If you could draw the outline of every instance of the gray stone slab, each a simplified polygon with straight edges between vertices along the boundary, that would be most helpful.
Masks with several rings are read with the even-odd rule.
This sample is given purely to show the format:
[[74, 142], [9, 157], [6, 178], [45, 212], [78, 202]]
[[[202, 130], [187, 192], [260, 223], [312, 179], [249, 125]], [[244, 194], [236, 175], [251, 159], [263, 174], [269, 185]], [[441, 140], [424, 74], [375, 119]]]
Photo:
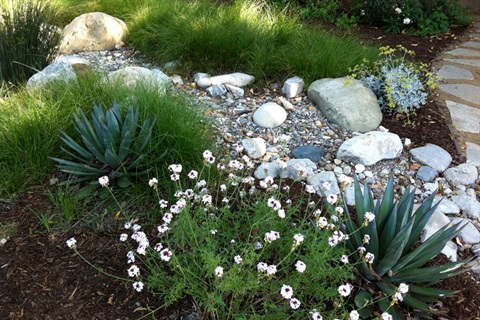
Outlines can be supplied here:
[[460, 46], [464, 47], [480, 49], [480, 42], [476, 41], [469, 41], [464, 43]]
[[455, 128], [461, 131], [475, 133], [480, 133], [480, 108], [476, 108], [472, 107], [462, 104], [447, 100], [446, 104], [450, 112], [451, 117], [453, 124]]
[[466, 56], [479, 57], [480, 55], [480, 51], [468, 49], [458, 48], [453, 50], [445, 52], [447, 54], [459, 56]]
[[480, 145], [470, 142], [466, 142], [466, 151], [467, 163], [472, 164], [478, 167], [480, 167]]
[[444, 65], [438, 72], [438, 76], [443, 79], [453, 79], [470, 80], [474, 80], [474, 76], [473, 75], [469, 70], [462, 68], [450, 65]]
[[453, 95], [461, 99], [465, 100], [474, 104], [480, 105], [480, 87], [469, 84], [439, 84], [439, 89], [443, 91]]
[[449, 166], [452, 160], [452, 158], [450, 154], [442, 148], [436, 145], [432, 144], [426, 144], [425, 146], [416, 148], [410, 150], [411, 155], [414, 160], [420, 163], [431, 167], [439, 172], [445, 171]]
[[462, 64], [476, 67], [480, 67], [480, 59], [453, 59], [447, 58], [443, 60], [446, 61]]

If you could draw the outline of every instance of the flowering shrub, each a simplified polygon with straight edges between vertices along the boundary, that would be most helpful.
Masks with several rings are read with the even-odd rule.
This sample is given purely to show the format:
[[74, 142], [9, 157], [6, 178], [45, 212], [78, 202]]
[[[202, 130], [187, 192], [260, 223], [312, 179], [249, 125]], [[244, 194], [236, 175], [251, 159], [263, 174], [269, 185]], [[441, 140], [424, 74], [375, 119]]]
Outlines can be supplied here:
[[[156, 227], [157, 238], [151, 241], [134, 221], [125, 223], [126, 232], [120, 237], [129, 245], [133, 245], [127, 258], [130, 266], [129, 273], [134, 280], [135, 290], [139, 291], [139, 282], [160, 296], [167, 306], [189, 295], [210, 317], [218, 319], [249, 318], [255, 315], [286, 319], [297, 319], [311, 317], [310, 313], [335, 316], [345, 315], [344, 309], [325, 308], [344, 299], [339, 295], [338, 287], [352, 279], [352, 266], [341, 262], [341, 258], [345, 253], [343, 246], [327, 245], [333, 236], [337, 243], [344, 240], [337, 218], [323, 215], [314, 203], [309, 203], [315, 192], [313, 188], [303, 192], [304, 197], [294, 202], [287, 198], [289, 186], [284, 182], [276, 183], [271, 177], [256, 183], [252, 176], [241, 177], [243, 173], [254, 165], [245, 155], [241, 161], [233, 160], [224, 165], [219, 162], [217, 166], [221, 175], [213, 189], [206, 181], [199, 178], [214, 165], [216, 160], [209, 151], [204, 152], [205, 166], [200, 173], [194, 171], [184, 174], [182, 165], [170, 165], [171, 179], [177, 183], [178, 188], [173, 201], [158, 198], [163, 215], [161, 223]], [[148, 184], [156, 190], [159, 182], [153, 177]], [[327, 222], [328, 228], [319, 228], [319, 219]], [[184, 189], [182, 185], [194, 182], [193, 187]], [[143, 265], [140, 272], [136, 267], [138, 263]]]
[[[367, 61], [361, 65], [355, 67], [352, 71], [351, 76], [360, 80], [376, 94], [379, 104], [383, 112], [390, 114], [394, 112], [409, 115], [426, 103], [428, 89], [432, 89], [436, 87], [436, 76], [427, 70], [427, 65], [423, 64], [415, 64], [407, 61], [406, 55], [414, 55], [412, 51], [406, 50], [403, 46], [399, 46], [395, 49], [388, 47], [380, 47], [379, 59], [373, 65], [369, 65]], [[399, 57], [395, 54], [402, 51], [403, 55]]]

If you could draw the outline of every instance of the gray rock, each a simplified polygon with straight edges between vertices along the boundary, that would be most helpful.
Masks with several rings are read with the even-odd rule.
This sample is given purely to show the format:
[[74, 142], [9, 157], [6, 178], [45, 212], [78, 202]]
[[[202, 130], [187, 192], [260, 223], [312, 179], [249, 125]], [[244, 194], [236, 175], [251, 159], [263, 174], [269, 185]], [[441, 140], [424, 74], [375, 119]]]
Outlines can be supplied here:
[[428, 166], [422, 166], [417, 172], [417, 178], [423, 181], [429, 182], [434, 180], [438, 175], [438, 172], [432, 168]]
[[446, 170], [450, 164], [452, 160], [452, 158], [449, 153], [442, 148], [436, 145], [432, 144], [426, 144], [425, 146], [417, 148], [411, 149], [410, 153], [414, 160], [420, 163], [431, 167], [439, 172], [442, 172]]
[[254, 173], [254, 177], [257, 179], [264, 179], [268, 177], [276, 178], [280, 176], [281, 168], [280, 164], [273, 162], [263, 162], [255, 169]]
[[85, 51], [109, 50], [114, 48], [116, 44], [121, 43], [127, 35], [127, 28], [125, 22], [119, 19], [104, 13], [98, 12], [91, 12], [79, 16], [75, 19], [63, 29], [59, 45], [59, 53], [70, 54]]
[[382, 121], [382, 114], [379, 106], [375, 94], [360, 81], [355, 79], [341, 78], [335, 79], [323, 79], [315, 81], [309, 86], [308, 93], [308, 97], [314, 102], [325, 117], [330, 121], [338, 125], [347, 130], [365, 132], [376, 129]]
[[30, 77], [27, 83], [27, 87], [32, 88], [42, 87], [48, 83], [59, 81], [72, 82], [72, 81], [76, 83], [77, 81], [76, 75], [73, 68], [71, 64], [67, 62], [55, 62], [46, 67], [41, 71], [37, 73]]
[[464, 43], [463, 42], [462, 46], [472, 48], [480, 49], [480, 42], [473, 41], [469, 41]]
[[198, 83], [199, 80], [205, 78], [209, 78], [210, 76], [209, 74], [205, 73], [195, 73], [193, 79], [195, 83]]
[[297, 76], [287, 79], [282, 88], [282, 93], [288, 98], [292, 98], [296, 96], [303, 91], [304, 84], [304, 80], [301, 78]]
[[214, 97], [219, 96], [225, 95], [227, 92], [227, 90], [225, 86], [223, 85], [214, 85], [205, 89], [205, 90], [209, 95]]
[[227, 84], [225, 84], [225, 88], [230, 92], [236, 97], [243, 97], [244, 95], [244, 89], [231, 85]]
[[305, 159], [303, 158], [309, 159], [314, 162], [319, 162], [324, 155], [326, 154], [324, 150], [316, 146], [311, 145], [308, 145], [304, 146], [299, 146], [292, 150], [292, 155], [294, 158], [301, 159]]
[[440, 229], [445, 226], [449, 224], [450, 224], [450, 220], [447, 216], [442, 213], [441, 213], [436, 210], [432, 215], [428, 221], [425, 226], [421, 237], [421, 241], [424, 242]]
[[480, 218], [480, 202], [478, 201], [474, 198], [467, 195], [458, 195], [456, 196], [452, 196], [452, 201], [457, 204], [464, 214], [466, 214], [469, 218], [474, 219]]
[[392, 159], [397, 157], [401, 154], [403, 147], [401, 140], [396, 134], [385, 132], [373, 131], [350, 139], [343, 142], [339, 149], [338, 149], [336, 157], [341, 160], [354, 162], [363, 164], [364, 165], [372, 165], [384, 159]]
[[81, 64], [84, 65], [90, 65], [90, 62], [86, 59], [78, 56], [70, 55], [63, 55], [57, 57], [54, 62], [65, 62], [70, 64], [71, 65]]
[[[334, 172], [330, 171], [324, 171], [317, 174], [313, 174], [307, 178], [307, 183], [313, 186], [319, 195], [323, 195], [321, 191], [327, 196], [333, 194], [337, 195], [340, 194], [340, 191], [336, 177]], [[330, 183], [330, 188], [325, 190], [324, 191], [323, 185], [326, 181], [329, 185]]]
[[441, 253], [445, 255], [446, 257], [450, 259], [450, 261], [455, 262], [457, 261], [457, 245], [452, 241], [448, 241], [444, 248], [442, 249]]
[[[348, 206], [354, 206], [355, 204], [355, 190], [353, 185], [349, 186], [344, 189], [344, 194], [345, 200]], [[362, 189], [363, 191], [363, 188]]]
[[266, 144], [264, 139], [260, 138], [247, 138], [249, 139], [244, 139], [242, 140], [242, 144], [244, 148], [244, 150], [249, 157], [255, 159], [261, 158], [266, 152]]
[[184, 83], [184, 82], [180, 75], [172, 75], [171, 80], [173, 84], [178, 85], [183, 85]]
[[317, 168], [315, 164], [311, 160], [307, 159], [294, 159], [286, 162], [286, 168], [280, 172], [280, 178], [289, 178], [298, 181], [306, 180], [309, 176], [313, 175], [314, 172]]
[[205, 77], [201, 78], [196, 81], [197, 85], [201, 88], [206, 88], [213, 85], [223, 85], [227, 84], [238, 87], [243, 87], [248, 85], [254, 81], [254, 77], [250, 75], [242, 73], [232, 73], [228, 74], [210, 77]]
[[452, 182], [455, 185], [460, 184], [465, 185], [474, 184], [477, 178], [478, 174], [477, 168], [472, 165], [464, 163], [452, 168], [447, 169], [444, 173], [445, 178]]
[[452, 62], [466, 65], [471, 66], [480, 67], [480, 59], [450, 59], [448, 58], [443, 60]]
[[460, 226], [466, 225], [465, 226], [459, 234], [459, 236], [465, 243], [470, 244], [475, 244], [480, 242], [480, 233], [476, 227], [470, 222], [466, 219], [462, 218], [452, 218], [451, 222], [454, 224], [461, 223]]
[[437, 196], [436, 196], [433, 201], [433, 205], [440, 201], [441, 201], [436, 210], [437, 211], [444, 214], [456, 214], [460, 213], [460, 209], [458, 205], [452, 201], [443, 197]]
[[162, 91], [168, 88], [172, 87], [172, 82], [170, 78], [158, 69], [149, 69], [141, 67], [126, 67], [110, 73], [109, 73], [107, 77], [108, 81], [117, 82], [130, 88], [134, 88], [139, 85], [145, 85], [151, 87], [155, 87]]
[[467, 157], [466, 163], [469, 164], [475, 165], [476, 167], [480, 167], [480, 145], [475, 144], [470, 142], [466, 142], [466, 159]]
[[282, 124], [286, 120], [287, 116], [287, 112], [282, 107], [277, 104], [272, 102], [268, 102], [259, 107], [253, 114], [253, 121], [259, 126], [265, 128], [273, 128], [278, 126]]

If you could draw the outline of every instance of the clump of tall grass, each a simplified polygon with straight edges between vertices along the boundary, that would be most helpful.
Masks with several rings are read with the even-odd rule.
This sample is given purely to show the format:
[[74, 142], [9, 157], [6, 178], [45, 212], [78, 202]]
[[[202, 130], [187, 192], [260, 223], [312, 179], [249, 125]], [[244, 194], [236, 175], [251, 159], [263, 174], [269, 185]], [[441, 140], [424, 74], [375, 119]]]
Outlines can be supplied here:
[[58, 42], [59, 36], [57, 29], [52, 23], [55, 15], [46, 1], [12, 0], [0, 0], [0, 82], [9, 82], [15, 84], [19, 84], [25, 81], [32, 75], [46, 66], [51, 61], [54, 48]]
[[304, 77], [307, 82], [323, 77], [338, 77], [348, 73], [348, 67], [360, 62], [365, 58], [374, 58], [375, 50], [361, 44], [351, 37], [337, 37], [319, 29], [314, 29], [302, 25], [294, 18], [258, 2], [248, 1], [237, 1], [233, 4], [216, 6], [208, 2], [187, 2], [166, 0], [147, 5], [130, 15], [129, 28], [130, 32], [129, 41], [150, 59], [157, 63], [163, 63], [173, 60], [180, 60], [185, 70], [205, 71], [213, 73], [236, 71], [250, 73], [262, 80], [281, 80], [290, 75], [294, 74]]
[[[193, 105], [187, 98], [169, 93], [160, 96], [156, 89], [139, 86], [133, 91], [117, 83], [108, 85], [101, 81], [99, 75], [90, 74], [78, 78], [78, 85], [59, 82], [53, 84], [43, 90], [14, 92], [0, 102], [0, 125], [1, 129], [0, 134], [0, 181], [0, 197], [10, 197], [23, 190], [25, 186], [41, 183], [51, 176], [56, 164], [49, 158], [63, 156], [61, 149], [60, 129], [75, 138], [77, 134], [72, 123], [74, 113], [78, 114], [80, 108], [86, 115], [92, 111], [94, 104], [109, 108], [116, 100], [125, 111], [130, 105], [139, 106], [139, 121], [143, 121], [149, 115], [157, 115], [155, 132], [151, 140], [152, 146], [157, 145], [159, 140], [164, 139], [158, 148], [147, 148], [148, 157], [144, 160], [150, 168], [160, 168], [155, 171], [159, 177], [168, 174], [162, 171], [165, 163], [173, 161], [188, 163], [202, 162], [198, 157], [199, 152], [207, 148], [212, 148], [211, 127], [201, 113], [202, 109]], [[158, 159], [167, 149], [168, 153], [160, 164]]]

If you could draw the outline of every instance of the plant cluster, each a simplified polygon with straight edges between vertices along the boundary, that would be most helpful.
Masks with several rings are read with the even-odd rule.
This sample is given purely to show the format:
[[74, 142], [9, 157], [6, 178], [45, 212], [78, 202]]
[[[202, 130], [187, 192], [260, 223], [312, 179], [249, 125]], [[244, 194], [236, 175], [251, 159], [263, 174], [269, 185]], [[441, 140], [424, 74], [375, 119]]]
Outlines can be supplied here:
[[413, 210], [415, 191], [408, 188], [399, 201], [394, 200], [393, 178], [389, 179], [383, 198], [375, 204], [369, 188], [365, 182], [363, 194], [357, 179], [355, 182], [355, 219], [346, 209], [346, 232], [351, 235], [347, 241], [348, 246], [354, 257], [360, 260], [358, 271], [366, 278], [363, 288], [357, 291], [355, 301], [359, 314], [364, 317], [371, 317], [376, 303], [382, 312], [387, 312], [397, 319], [406, 319], [397, 305], [401, 302], [419, 315], [427, 317], [437, 311], [429, 305], [441, 298], [450, 297], [454, 295], [456, 291], [432, 288], [439, 280], [454, 276], [466, 271], [466, 264], [469, 260], [457, 261], [441, 265], [425, 266], [425, 264], [437, 256], [449, 241], [459, 234], [464, 226], [460, 223], [443, 227], [419, 245], [419, 238], [426, 224], [433, 214], [440, 202], [432, 206], [435, 194], [426, 199], [418, 209]]
[[[428, 95], [427, 90], [436, 88], [437, 76], [432, 72], [428, 71], [428, 67], [426, 64], [409, 62], [406, 57], [415, 54], [401, 46], [394, 48], [387, 47], [380, 47], [379, 59], [372, 64], [367, 61], [360, 65], [355, 66], [351, 71], [351, 77], [359, 79], [374, 92], [377, 97], [380, 107], [383, 112], [389, 114], [394, 113], [403, 113], [407, 115], [414, 114], [416, 110], [426, 103]], [[402, 55], [398, 56], [399, 51]]]
[[3, 87], [7, 82], [16, 85], [22, 83], [39, 70], [43, 69], [51, 61], [55, 46], [57, 45], [59, 38], [59, 34], [57, 28], [52, 24], [54, 17], [54, 13], [47, 1], [13, 0], [0, 0], [0, 83]]
[[293, 0], [289, 1], [281, 0], [270, 0], [276, 5], [282, 7], [289, 6], [294, 7], [302, 19], [320, 19], [341, 26], [349, 27], [357, 23], [373, 25], [385, 28], [392, 33], [408, 32], [415, 35], [425, 36], [447, 32], [450, 26], [461, 25], [467, 26], [472, 21], [466, 17], [466, 11], [457, 1], [427, 0], [343, 0], [339, 1], [331, 0]]
[[[126, 255], [128, 279], [134, 291], [140, 292], [146, 289], [159, 296], [163, 303], [161, 309], [189, 296], [211, 319], [254, 319], [267, 317], [274, 319], [358, 319], [362, 317], [381, 319], [405, 319], [401, 311], [409, 307], [419, 315], [428, 316], [436, 311], [428, 305], [442, 297], [452, 296], [456, 292], [429, 287], [440, 280], [464, 272], [466, 260], [438, 266], [425, 267], [461, 229], [458, 225], [443, 228], [421, 244], [417, 243], [420, 233], [438, 205], [432, 206], [433, 196], [429, 198], [414, 212], [413, 207], [415, 191], [408, 190], [398, 202], [394, 201], [393, 178], [389, 180], [383, 200], [374, 204], [371, 192], [366, 191], [364, 195], [355, 179], [356, 216], [352, 215], [344, 206], [339, 205], [339, 195], [333, 194], [319, 198], [313, 186], [287, 181], [276, 181], [270, 177], [258, 181], [244, 173], [254, 166], [248, 156], [215, 165], [216, 160], [210, 151], [204, 151], [204, 166], [200, 172], [192, 170], [186, 175], [182, 164], [169, 165], [170, 179], [176, 183], [177, 189], [172, 199], [166, 200], [160, 196], [161, 181], [152, 177], [148, 183], [158, 197], [157, 223], [152, 233], [149, 226], [142, 226], [137, 218], [125, 214], [124, 230], [119, 239], [129, 249]], [[98, 183], [113, 195], [108, 176], [98, 178]], [[208, 182], [202, 176], [209, 177], [212, 169], [219, 170], [219, 176]], [[351, 184], [351, 178], [342, 175], [339, 180], [344, 187]], [[77, 252], [76, 239], [67, 240], [67, 245]], [[290, 188], [300, 187], [295, 191], [296, 199], [290, 199]], [[326, 182], [322, 187], [323, 191], [330, 190], [330, 185]]]
[[[116, 101], [113, 107], [104, 113], [103, 108], [98, 105], [94, 106], [90, 122], [81, 109], [79, 110], [80, 116], [74, 115], [74, 126], [80, 136], [83, 146], [63, 131], [61, 140], [69, 147], [70, 151], [62, 149], [72, 160], [53, 158], [59, 165], [60, 170], [74, 176], [68, 183], [76, 183], [88, 181], [96, 181], [99, 177], [107, 175], [120, 187], [126, 187], [137, 178], [147, 174], [147, 170], [144, 169], [143, 164], [145, 157], [144, 153], [151, 139], [156, 120], [147, 117], [141, 125], [139, 121], [139, 113], [138, 106], [135, 111], [131, 105], [124, 118]], [[166, 154], [159, 155], [160, 159]]]

